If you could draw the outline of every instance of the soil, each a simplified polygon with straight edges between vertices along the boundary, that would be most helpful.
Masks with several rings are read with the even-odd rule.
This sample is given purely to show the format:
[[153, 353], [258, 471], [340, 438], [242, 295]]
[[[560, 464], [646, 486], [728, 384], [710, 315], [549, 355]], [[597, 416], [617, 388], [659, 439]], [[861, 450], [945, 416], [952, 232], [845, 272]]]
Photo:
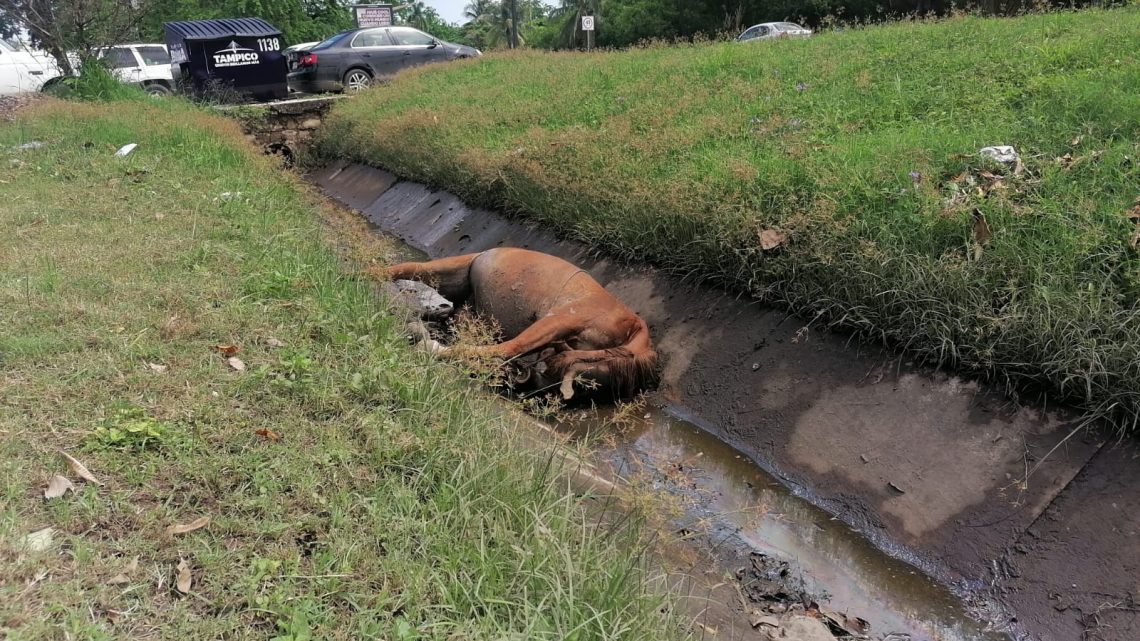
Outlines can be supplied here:
[[1100, 623], [1087, 639], [1135, 639], [1140, 620], [1135, 607], [1140, 546], [1136, 537], [1140, 476], [1132, 445], [1103, 451], [1105, 439], [1094, 430], [1081, 430], [1079, 417], [1061, 408], [1022, 406], [982, 385], [900, 361], [893, 354], [815, 329], [802, 321], [711, 288], [680, 282], [650, 268], [617, 265], [575, 242], [558, 240], [540, 227], [465, 207], [456, 197], [364, 166], [343, 164], [323, 169], [312, 176], [331, 196], [360, 211], [375, 224], [433, 258], [510, 245], [545, 251], [579, 264], [648, 321], [664, 365], [660, 396], [696, 423], [742, 451], [796, 492], [860, 531], [882, 549], [956, 588], [978, 612], [1016, 637], [1047, 640], [1079, 638], [1091, 617]]

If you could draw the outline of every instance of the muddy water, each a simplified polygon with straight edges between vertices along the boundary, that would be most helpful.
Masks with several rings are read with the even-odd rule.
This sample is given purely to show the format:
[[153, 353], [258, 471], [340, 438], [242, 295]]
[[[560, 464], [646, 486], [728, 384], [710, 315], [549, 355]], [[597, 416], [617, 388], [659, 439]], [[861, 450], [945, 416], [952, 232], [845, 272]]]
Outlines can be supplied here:
[[597, 439], [596, 454], [612, 474], [676, 495], [685, 511], [676, 526], [683, 531], [706, 530], [715, 543], [762, 553], [790, 562], [800, 573], [808, 592], [821, 595], [829, 608], [868, 620], [876, 638], [891, 633], [908, 634], [914, 641], [1008, 641], [1008, 637], [971, 618], [955, 594], [911, 566], [876, 549], [861, 534], [796, 495], [740, 453], [685, 418], [685, 412], [678, 407], [650, 407], [618, 431], [607, 422], [606, 409], [583, 413], [561, 428], [582, 437], [604, 429], [607, 435]]

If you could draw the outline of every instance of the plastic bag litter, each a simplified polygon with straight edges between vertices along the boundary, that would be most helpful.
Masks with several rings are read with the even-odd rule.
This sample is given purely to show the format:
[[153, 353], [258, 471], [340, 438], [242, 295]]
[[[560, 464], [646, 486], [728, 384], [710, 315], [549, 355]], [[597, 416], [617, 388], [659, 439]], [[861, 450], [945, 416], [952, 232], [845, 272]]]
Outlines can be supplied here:
[[125, 145], [115, 152], [115, 156], [119, 157], [123, 157], [129, 154], [137, 147], [137, 143], [131, 143], [126, 145]]

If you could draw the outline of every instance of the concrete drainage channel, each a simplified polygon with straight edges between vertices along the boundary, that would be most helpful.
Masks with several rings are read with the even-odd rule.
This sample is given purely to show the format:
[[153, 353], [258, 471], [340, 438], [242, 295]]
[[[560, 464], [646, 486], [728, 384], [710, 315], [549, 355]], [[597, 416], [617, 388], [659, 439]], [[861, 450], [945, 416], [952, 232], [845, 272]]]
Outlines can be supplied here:
[[[760, 552], [789, 559], [819, 591], [830, 592], [832, 604], [870, 621], [875, 630], [933, 639], [996, 639], [977, 619], [1015, 639], [1140, 639], [1140, 450], [1132, 443], [1111, 443], [1080, 426], [1076, 415], [1021, 406], [977, 384], [910, 366], [878, 348], [850, 344], [846, 337], [804, 330], [801, 322], [716, 290], [679, 283], [647, 267], [618, 265], [574, 242], [556, 239], [539, 227], [467, 207], [456, 197], [366, 166], [339, 163], [315, 172], [309, 178], [334, 199], [360, 212], [381, 229], [434, 258], [508, 245], [548, 252], [581, 265], [648, 320], [665, 363], [662, 384], [653, 401], [661, 409], [628, 440], [598, 454], [621, 470], [637, 466], [668, 486], [668, 466], [690, 466], [696, 506], [731, 538]], [[750, 512], [759, 519], [734, 518]]]

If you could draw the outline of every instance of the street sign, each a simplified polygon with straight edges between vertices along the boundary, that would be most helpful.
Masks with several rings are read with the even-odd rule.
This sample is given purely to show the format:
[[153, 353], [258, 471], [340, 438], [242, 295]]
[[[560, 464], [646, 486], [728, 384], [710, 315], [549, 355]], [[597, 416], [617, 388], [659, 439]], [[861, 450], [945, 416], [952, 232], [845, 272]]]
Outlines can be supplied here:
[[352, 7], [357, 26], [358, 28], [371, 27], [383, 27], [392, 25], [392, 5], [353, 5]]
[[582, 16], [582, 31], [594, 31], [594, 16]]

